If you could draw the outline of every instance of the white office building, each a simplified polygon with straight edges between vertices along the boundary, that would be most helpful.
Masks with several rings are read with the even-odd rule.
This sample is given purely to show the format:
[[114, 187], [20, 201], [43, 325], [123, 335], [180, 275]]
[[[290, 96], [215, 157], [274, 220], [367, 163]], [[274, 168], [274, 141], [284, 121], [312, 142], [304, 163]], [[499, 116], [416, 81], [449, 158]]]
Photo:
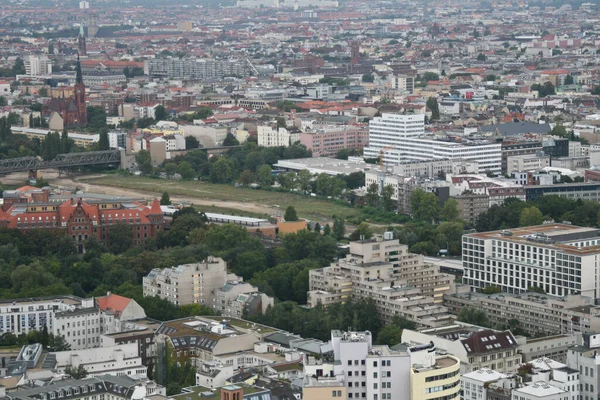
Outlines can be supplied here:
[[478, 162], [479, 172], [501, 172], [501, 144], [482, 141], [465, 140], [460, 142], [445, 140], [436, 140], [433, 136], [425, 136], [424, 123], [425, 114], [411, 114], [405, 115], [384, 113], [381, 117], [375, 117], [369, 124], [369, 147], [364, 149], [364, 158], [376, 158], [382, 154], [386, 167], [409, 161], [421, 161], [435, 159], [466, 160]]
[[482, 288], [493, 285], [508, 293], [522, 293], [533, 287], [542, 288], [548, 295], [563, 296], [571, 294], [579, 294], [596, 299], [600, 297], [600, 229], [553, 223], [549, 224], [507, 230], [476, 233], [463, 236], [462, 253], [464, 271], [463, 282], [475, 288]]
[[286, 147], [292, 145], [300, 140], [300, 133], [293, 133], [282, 127], [262, 126], [257, 126], [257, 140], [259, 146], [268, 147]]
[[[317, 373], [317, 377], [327, 380], [334, 378], [339, 382], [345, 382], [346, 399], [400, 400], [409, 399], [425, 399], [444, 398], [449, 400], [458, 399], [460, 390], [460, 362], [456, 357], [438, 353], [434, 345], [430, 344], [410, 347], [396, 345], [393, 350], [386, 346], [373, 346], [370, 332], [350, 332], [332, 331], [331, 345], [334, 353], [333, 374], [328, 363], [321, 363], [320, 368], [324, 371], [330, 370], [329, 376]], [[320, 385], [318, 381], [309, 383], [308, 387]]]
[[52, 64], [48, 57], [44, 55], [38, 56], [32, 55], [25, 59], [24, 63], [25, 67], [26, 75], [31, 76], [43, 76], [52, 74]]
[[126, 376], [140, 375], [145, 377], [147, 374], [147, 367], [142, 364], [142, 360], [139, 354], [138, 344], [134, 342], [120, 345], [82, 350], [74, 350], [51, 353], [52, 358], [56, 360], [55, 369], [60, 373], [65, 373], [65, 369], [69, 366], [76, 368], [81, 365], [87, 372], [89, 377], [97, 377], [105, 375]]

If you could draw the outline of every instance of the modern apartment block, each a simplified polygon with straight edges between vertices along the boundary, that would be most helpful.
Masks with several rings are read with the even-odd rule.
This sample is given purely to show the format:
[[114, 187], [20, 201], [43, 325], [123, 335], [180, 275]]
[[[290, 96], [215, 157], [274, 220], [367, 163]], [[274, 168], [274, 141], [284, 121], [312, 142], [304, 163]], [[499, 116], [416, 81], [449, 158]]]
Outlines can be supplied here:
[[375, 300], [379, 312], [383, 319], [389, 322], [395, 316], [403, 316], [423, 326], [441, 326], [453, 321], [454, 317], [448, 314], [446, 308], [441, 305], [444, 293], [452, 290], [454, 286], [453, 275], [440, 273], [439, 266], [425, 263], [422, 255], [408, 253], [408, 247], [392, 237], [392, 233], [386, 233], [383, 237], [350, 243], [350, 254], [327, 267], [309, 271], [309, 280], [308, 305], [313, 307], [320, 303], [324, 306], [334, 303], [345, 302], [352, 297]]
[[509, 326], [512, 320], [518, 321], [518, 327], [533, 336], [583, 333], [584, 332], [600, 330], [600, 306], [595, 306], [592, 298], [576, 295], [571, 295], [564, 297], [558, 297], [532, 292], [528, 292], [520, 294], [511, 294], [507, 293], [488, 295], [477, 293], [445, 294], [444, 299], [444, 304], [452, 313], [457, 314], [465, 307], [470, 307], [485, 311], [489, 321], [496, 326]]
[[369, 134], [367, 128], [360, 126], [338, 126], [334, 125], [330, 126], [316, 126], [315, 124], [314, 129], [300, 133], [299, 138], [300, 142], [305, 145], [307, 149], [311, 151], [314, 157], [334, 157], [339, 150], [344, 149], [361, 149], [368, 145]]
[[[401, 345], [390, 348], [386, 346], [373, 346], [370, 332], [350, 332], [332, 331], [331, 345], [333, 349], [333, 361], [323, 363], [323, 368], [330, 371], [329, 375], [316, 375], [311, 379], [305, 379], [306, 400], [340, 397], [344, 399], [372, 399], [376, 400], [427, 399], [441, 398], [450, 400], [459, 398], [460, 386], [460, 362], [456, 357], [437, 353], [435, 347], [431, 345], [409, 347]], [[304, 373], [308, 375], [306, 368]]]
[[[213, 292], [222, 287], [228, 280], [227, 270], [225, 261], [220, 258], [210, 257], [203, 262], [194, 264], [186, 264], [171, 268], [157, 269], [152, 270], [147, 276], [143, 278], [143, 292], [144, 296], [157, 296], [167, 300], [176, 305], [184, 305], [197, 303], [210, 305]], [[237, 280], [235, 276], [233, 280]]]
[[448, 140], [437, 140], [430, 136], [425, 136], [424, 122], [425, 114], [411, 114], [405, 115], [384, 113], [381, 117], [376, 117], [371, 120], [369, 126], [369, 147], [364, 149], [364, 158], [376, 158], [382, 155], [385, 164], [393, 165], [412, 160], [417, 161], [440, 159], [478, 161], [479, 172], [501, 172], [501, 144], [484, 141], [465, 140], [460, 142]]
[[176, 305], [185, 305], [198, 303], [207, 305], [213, 308], [224, 316], [239, 317], [246, 311], [251, 314], [265, 312], [268, 306], [273, 304], [273, 298], [259, 292], [257, 288], [247, 283], [243, 283], [243, 278], [227, 273], [227, 267], [225, 261], [216, 257], [208, 257], [204, 262], [193, 264], [186, 264], [171, 268], [152, 270], [143, 280], [143, 296], [157, 296], [167, 300]]
[[494, 330], [457, 322], [453, 325], [438, 328], [426, 329], [421, 331], [404, 329], [402, 335], [402, 342], [412, 345], [433, 343], [439, 349], [444, 350], [456, 357], [460, 360], [462, 374], [484, 368], [496, 370], [506, 373], [515, 373], [522, 362], [522, 356], [517, 352], [518, 346], [517, 340], [509, 330], [502, 331]]
[[463, 283], [470, 285], [474, 288], [482, 288], [492, 285], [498, 286], [503, 292], [514, 293], [522, 293], [533, 287], [537, 287], [554, 296], [566, 296], [570, 294], [578, 294], [595, 299], [600, 297], [600, 229], [554, 223], [507, 230], [476, 233], [463, 236], [462, 257], [464, 270]]
[[197, 79], [221, 79], [225, 77], [245, 77], [255, 74], [254, 68], [248, 60], [242, 59], [223, 60], [205, 59], [197, 59], [159, 58], [144, 61], [144, 74], [152, 76], [174, 78]]

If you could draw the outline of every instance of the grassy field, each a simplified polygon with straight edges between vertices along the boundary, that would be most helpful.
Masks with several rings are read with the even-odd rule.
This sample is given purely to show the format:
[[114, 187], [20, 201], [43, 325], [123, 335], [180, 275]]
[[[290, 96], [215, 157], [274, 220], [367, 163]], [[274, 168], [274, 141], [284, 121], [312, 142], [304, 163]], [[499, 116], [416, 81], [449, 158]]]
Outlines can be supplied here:
[[235, 187], [231, 185], [214, 184], [194, 181], [177, 181], [128, 176], [112, 176], [83, 180], [82, 181], [94, 184], [151, 192], [157, 195], [166, 190], [172, 196], [176, 195], [207, 200], [215, 200], [214, 212], [225, 212], [239, 215], [258, 216], [257, 213], [238, 210], [235, 203], [228, 204], [227, 202], [234, 202], [270, 206], [278, 206], [282, 214], [288, 205], [293, 205], [300, 217], [317, 221], [327, 219], [331, 219], [332, 215], [338, 215], [346, 217], [357, 215], [359, 211], [351, 207], [328, 201], [290, 193], [283, 193], [240, 187]]

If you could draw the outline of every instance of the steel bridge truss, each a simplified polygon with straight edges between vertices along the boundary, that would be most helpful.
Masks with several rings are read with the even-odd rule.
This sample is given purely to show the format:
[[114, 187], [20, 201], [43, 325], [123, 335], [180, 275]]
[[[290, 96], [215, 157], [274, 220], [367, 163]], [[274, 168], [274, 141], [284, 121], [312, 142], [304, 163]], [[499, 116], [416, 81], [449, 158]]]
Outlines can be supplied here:
[[49, 161], [45, 161], [38, 157], [25, 157], [0, 160], [0, 174], [5, 174], [14, 172], [29, 171], [35, 171], [45, 169], [62, 169], [82, 166], [121, 163], [121, 155], [119, 150], [102, 151], [62, 154], [57, 155], [55, 159]]

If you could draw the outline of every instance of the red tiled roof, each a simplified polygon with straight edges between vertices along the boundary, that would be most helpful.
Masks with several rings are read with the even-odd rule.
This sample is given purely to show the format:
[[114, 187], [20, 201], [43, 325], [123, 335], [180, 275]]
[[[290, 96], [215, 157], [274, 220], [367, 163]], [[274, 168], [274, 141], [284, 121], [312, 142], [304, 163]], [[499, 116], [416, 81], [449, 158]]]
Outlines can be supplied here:
[[110, 293], [108, 296], [98, 297], [96, 300], [97, 306], [103, 311], [109, 311], [113, 312], [116, 316], [120, 316], [125, 309], [128, 305], [132, 299]]

